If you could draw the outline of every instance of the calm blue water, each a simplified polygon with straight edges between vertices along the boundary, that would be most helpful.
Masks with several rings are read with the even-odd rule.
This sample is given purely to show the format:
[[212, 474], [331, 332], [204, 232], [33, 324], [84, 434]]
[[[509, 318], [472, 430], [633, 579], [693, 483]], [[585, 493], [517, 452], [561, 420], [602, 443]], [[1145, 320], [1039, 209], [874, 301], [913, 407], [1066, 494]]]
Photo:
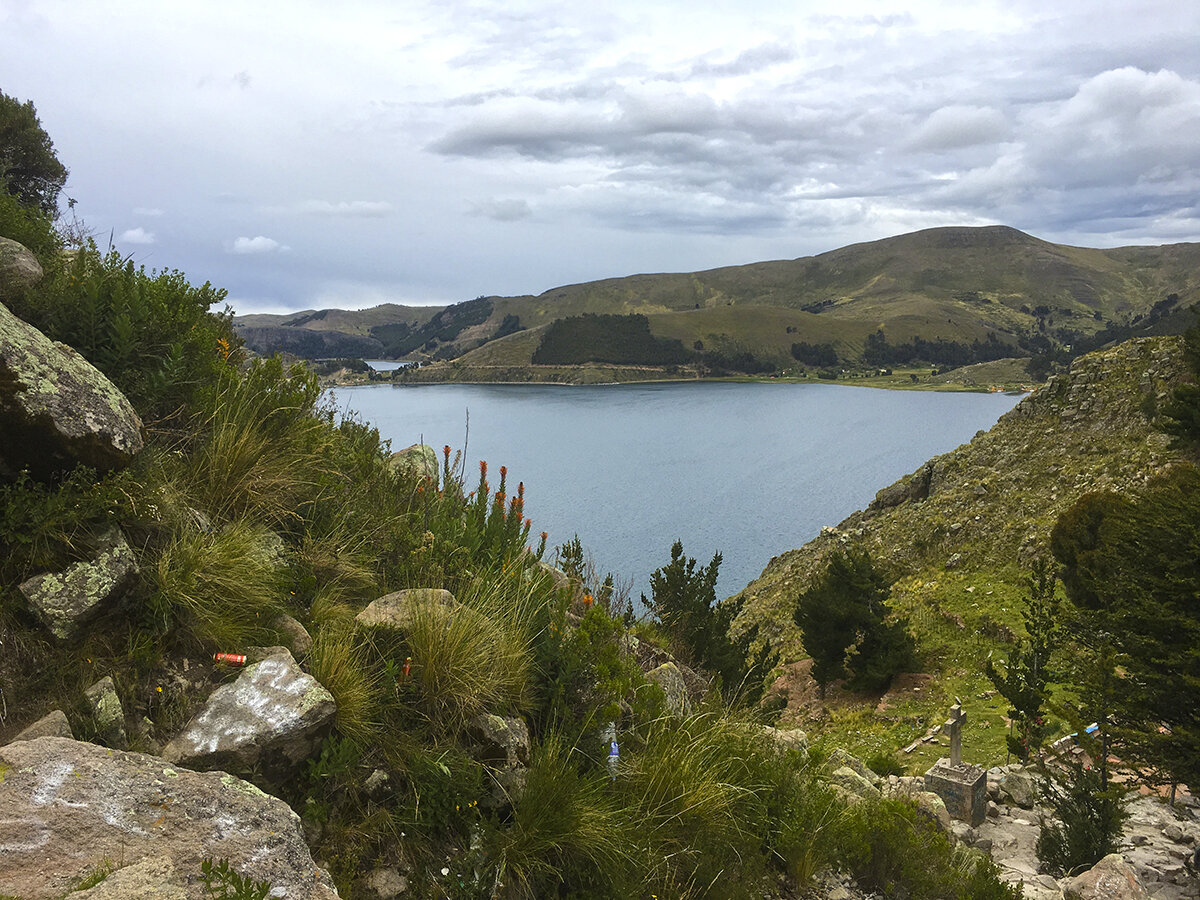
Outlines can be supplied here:
[[354, 411], [376, 425], [396, 450], [417, 442], [462, 448], [469, 413], [468, 481], [473, 486], [479, 459], [486, 459], [494, 482], [499, 464], [508, 466], [510, 493], [523, 480], [534, 533], [549, 531], [551, 548], [578, 534], [600, 570], [632, 583], [634, 600], [648, 589], [648, 574], [669, 561], [672, 542], [679, 537], [686, 553], [705, 565], [717, 549], [722, 553], [718, 597], [735, 593], [758, 575], [772, 556], [799, 546], [872, 500], [876, 491], [989, 427], [1020, 398], [997, 394], [906, 392], [817, 384], [693, 383], [598, 386], [503, 385], [368, 386], [339, 388], [330, 392], [340, 412]]

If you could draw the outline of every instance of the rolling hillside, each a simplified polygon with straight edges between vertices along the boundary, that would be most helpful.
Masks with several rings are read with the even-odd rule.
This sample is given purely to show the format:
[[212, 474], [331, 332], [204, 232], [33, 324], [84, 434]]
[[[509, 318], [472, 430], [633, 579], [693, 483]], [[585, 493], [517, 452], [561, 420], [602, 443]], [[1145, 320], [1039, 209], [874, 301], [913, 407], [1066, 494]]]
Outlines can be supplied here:
[[539, 345], [530, 332], [559, 319], [586, 315], [645, 315], [655, 337], [678, 341], [688, 352], [746, 353], [780, 367], [796, 365], [792, 344], [831, 345], [841, 364], [862, 364], [867, 338], [881, 329], [892, 347], [916, 340], [970, 344], [993, 335], [1017, 357], [1056, 352], [1110, 327], [1139, 326], [1151, 315], [1158, 331], [1179, 331], [1191, 321], [1178, 313], [1200, 300], [1200, 243], [1101, 250], [1053, 244], [1004, 226], [936, 228], [838, 249], [815, 256], [676, 274], [645, 274], [558, 287], [537, 296], [484, 297], [443, 308], [383, 306], [357, 312], [328, 310], [283, 316], [242, 316], [234, 323], [254, 350], [288, 349], [280, 341], [317, 346], [311, 338], [296, 339], [301, 332], [320, 332], [320, 347], [333, 346], [343, 334], [386, 356], [486, 364], [500, 357], [505, 365], [528, 364]]

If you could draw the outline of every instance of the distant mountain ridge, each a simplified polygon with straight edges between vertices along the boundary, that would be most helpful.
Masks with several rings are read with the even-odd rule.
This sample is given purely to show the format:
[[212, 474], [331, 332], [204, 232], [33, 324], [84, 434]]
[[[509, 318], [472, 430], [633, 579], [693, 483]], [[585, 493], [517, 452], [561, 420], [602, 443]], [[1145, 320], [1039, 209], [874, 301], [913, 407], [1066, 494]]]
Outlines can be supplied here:
[[[935, 228], [844, 247], [811, 257], [753, 263], [689, 273], [642, 274], [557, 287], [536, 296], [483, 297], [445, 307], [410, 307], [387, 304], [362, 311], [314, 310], [283, 316], [236, 317], [234, 325], [253, 349], [263, 352], [285, 349], [303, 356], [372, 355], [429, 360], [457, 360], [474, 365], [529, 366], [550, 323], [582, 315], [645, 316], [653, 339], [675, 343], [688, 353], [747, 357], [779, 367], [799, 365], [810, 347], [847, 365], [871, 364], [902, 345], [915, 354], [937, 345], [969, 345], [1000, 342], [1014, 357], [1051, 353], [1109, 330], [1146, 326], [1150, 316], [1159, 332], [1179, 332], [1192, 321], [1182, 312], [1200, 299], [1200, 243], [1102, 250], [1054, 244], [1005, 226]], [[591, 348], [579, 347], [581, 363]]]

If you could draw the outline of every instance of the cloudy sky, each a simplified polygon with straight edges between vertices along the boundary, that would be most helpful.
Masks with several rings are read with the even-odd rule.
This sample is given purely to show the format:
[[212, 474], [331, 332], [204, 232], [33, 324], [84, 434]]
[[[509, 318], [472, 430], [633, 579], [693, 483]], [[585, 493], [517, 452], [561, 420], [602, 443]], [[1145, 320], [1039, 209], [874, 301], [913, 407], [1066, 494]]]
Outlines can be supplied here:
[[66, 191], [89, 228], [149, 268], [176, 268], [225, 288], [238, 312], [457, 301], [483, 294], [537, 293], [561, 284], [648, 271], [679, 271], [810, 254], [929, 226], [1004, 223], [1047, 239], [1089, 246], [1200, 240], [1200, 7], [1198, 0], [910, 0], [770, 0], [604, 0], [592, 3], [527, 0], [345, 2], [184, 0], [0, 0], [0, 92], [32, 101], [71, 174]]

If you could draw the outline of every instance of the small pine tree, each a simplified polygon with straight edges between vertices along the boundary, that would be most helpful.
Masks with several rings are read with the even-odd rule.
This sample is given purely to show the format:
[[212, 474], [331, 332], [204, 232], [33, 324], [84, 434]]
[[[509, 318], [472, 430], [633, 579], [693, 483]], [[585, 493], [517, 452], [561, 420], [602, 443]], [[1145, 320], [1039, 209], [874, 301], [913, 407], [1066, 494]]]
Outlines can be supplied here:
[[1010, 651], [1002, 669], [997, 668], [989, 658], [985, 665], [985, 673], [997, 690], [1012, 706], [1008, 713], [1016, 728], [1016, 734], [1007, 736], [1009, 751], [1025, 762], [1041, 747], [1046, 735], [1042, 711], [1048, 697], [1049, 684], [1055, 676], [1051, 663], [1052, 657], [1061, 642], [1060, 608], [1061, 602], [1056, 592], [1057, 577], [1047, 559], [1041, 558], [1034, 563], [1032, 576], [1028, 579], [1028, 593], [1023, 602], [1023, 617], [1027, 636]]

